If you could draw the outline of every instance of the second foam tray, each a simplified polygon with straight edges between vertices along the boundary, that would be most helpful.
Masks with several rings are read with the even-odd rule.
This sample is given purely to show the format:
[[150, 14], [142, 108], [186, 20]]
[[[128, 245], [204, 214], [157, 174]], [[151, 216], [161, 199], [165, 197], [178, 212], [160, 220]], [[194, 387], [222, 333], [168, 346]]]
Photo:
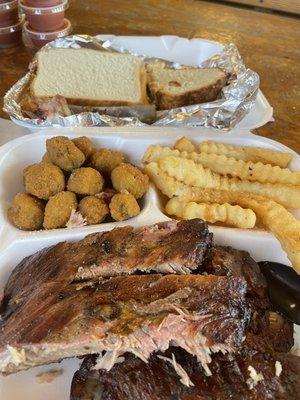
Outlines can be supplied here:
[[[20, 231], [12, 226], [6, 218], [7, 209], [15, 194], [23, 189], [22, 176], [23, 169], [30, 164], [40, 160], [45, 151], [45, 142], [50, 136], [65, 135], [71, 138], [84, 135], [90, 137], [97, 147], [101, 146], [123, 151], [128, 155], [129, 160], [139, 165], [142, 156], [145, 150], [150, 144], [157, 143], [164, 145], [173, 145], [176, 139], [185, 135], [196, 141], [201, 141], [210, 139], [240, 145], [258, 146], [281, 151], [289, 151], [295, 155], [290, 167], [294, 170], [300, 169], [300, 157], [294, 152], [282, 145], [271, 140], [252, 135], [248, 131], [222, 135], [207, 129], [200, 129], [185, 131], [181, 129], [129, 129], [95, 128], [87, 129], [82, 128], [70, 130], [54, 129], [25, 136], [10, 142], [0, 148], [0, 259], [0, 291], [3, 287], [14, 267], [25, 257], [32, 254], [40, 249], [65, 240], [74, 240], [82, 238], [92, 232], [108, 230], [120, 225], [129, 225], [138, 226], [152, 224], [169, 218], [163, 213], [160, 198], [155, 189], [151, 188], [145, 198], [142, 213], [137, 217], [121, 223], [112, 223], [90, 226], [74, 229], [58, 229], [49, 231], [29, 232]], [[78, 368], [80, 360], [76, 358], [71, 358], [55, 364], [45, 365], [5, 377], [0, 377], [0, 400], [31, 400], [52, 399], [69, 400], [71, 380], [74, 373]], [[210, 225], [210, 229], [214, 234], [214, 240], [216, 244], [230, 245], [240, 249], [248, 250], [256, 261], [268, 259], [274, 261], [288, 263], [287, 259], [279, 244], [273, 236], [267, 232], [255, 230], [243, 230]], [[59, 370], [63, 373], [50, 383], [39, 383], [36, 375], [53, 369]], [[298, 349], [300, 344], [299, 327], [295, 328], [295, 342]]]
[[[87, 136], [93, 141], [97, 148], [104, 147], [124, 152], [127, 156], [128, 161], [140, 166], [142, 157], [149, 144], [173, 145], [178, 138], [184, 135], [189, 137], [198, 142], [208, 140], [214, 140], [232, 144], [250, 146], [258, 146], [270, 149], [294, 153], [294, 158], [290, 166], [292, 170], [300, 170], [300, 157], [293, 151], [274, 141], [254, 135], [246, 131], [234, 132], [221, 136], [214, 131], [204, 128], [191, 129], [183, 132], [182, 129], [166, 128], [133, 128], [78, 128], [76, 129], [53, 129], [22, 137], [12, 141], [0, 148], [0, 256], [9, 247], [21, 241], [30, 255], [34, 250], [31, 245], [38, 242], [38, 247], [42, 247], [50, 242], [54, 243], [59, 241], [80, 238], [92, 232], [109, 230], [117, 226], [123, 226], [129, 224], [140, 226], [170, 219], [164, 212], [164, 202], [158, 191], [152, 186], [144, 197], [141, 212], [137, 217], [121, 222], [113, 222], [87, 226], [72, 229], [68, 228], [28, 232], [19, 230], [12, 225], [7, 218], [7, 210], [17, 192], [24, 191], [22, 176], [22, 171], [29, 165], [41, 161], [46, 147], [46, 140], [52, 136], [64, 135], [73, 138], [77, 136]], [[285, 263], [289, 262], [279, 243], [272, 234], [266, 231], [257, 229], [249, 230], [217, 226], [209, 226], [215, 237], [216, 243], [229, 245], [255, 253], [257, 260], [276, 260]], [[300, 217], [300, 210], [292, 211], [296, 216]]]

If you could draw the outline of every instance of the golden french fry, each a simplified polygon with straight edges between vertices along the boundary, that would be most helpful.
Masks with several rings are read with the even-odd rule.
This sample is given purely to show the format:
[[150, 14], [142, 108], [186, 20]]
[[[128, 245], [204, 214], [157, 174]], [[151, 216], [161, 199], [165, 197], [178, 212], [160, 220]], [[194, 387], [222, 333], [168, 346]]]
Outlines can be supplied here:
[[267, 229], [271, 231], [281, 244], [297, 273], [300, 274], [300, 222], [282, 206], [272, 200], [262, 196], [254, 195], [249, 193], [237, 192], [213, 189], [206, 189], [188, 186], [177, 180], [161, 170], [157, 163], [150, 163], [144, 168], [155, 184], [167, 197], [180, 196], [180, 200], [187, 202], [222, 203], [226, 203], [252, 209]]
[[191, 202], [185, 202], [181, 199], [177, 197], [173, 197], [166, 205], [166, 212], [170, 215], [175, 215], [180, 218], [186, 219], [201, 218], [209, 223], [222, 222], [227, 225], [245, 229], [249, 229], [254, 227], [256, 222], [256, 214], [250, 209], [245, 209], [237, 205], [233, 206], [227, 203], [221, 204], [210, 204]]
[[196, 151], [196, 149], [192, 142], [189, 139], [184, 136], [177, 140], [175, 144], [174, 149], [176, 149], [182, 152], [183, 151], [185, 151], [189, 153], [192, 152]]
[[188, 152], [184, 151], [180, 152], [176, 149], [172, 149], [168, 147], [164, 147], [157, 145], [153, 145], [148, 148], [144, 156], [143, 161], [146, 162], [156, 161], [162, 158], [170, 156], [191, 159], [197, 163], [200, 163], [204, 168], [209, 168], [214, 172], [224, 175], [228, 175], [242, 179], [252, 181], [257, 181], [263, 183], [280, 183], [292, 185], [300, 185], [300, 172], [293, 172], [288, 169], [282, 168], [268, 164], [264, 164], [260, 162], [256, 163], [249, 161], [237, 160], [232, 157], [227, 157], [223, 155], [218, 155], [211, 153], [204, 153]]
[[158, 160], [157, 162], [159, 167], [164, 172], [187, 185], [205, 188], [219, 189], [223, 190], [239, 192], [239, 191], [251, 193], [268, 197], [274, 200], [288, 208], [300, 208], [300, 186], [294, 186], [279, 184], [252, 182], [235, 178], [231, 178], [217, 174], [208, 169], [206, 169], [200, 164], [195, 163], [193, 160], [170, 156]]
[[168, 215], [173, 216], [180, 217], [178, 218], [183, 218], [184, 211], [186, 206], [189, 203], [180, 199], [180, 198], [176, 196], [174, 197], [173, 197], [166, 203], [165, 210]]
[[269, 164], [264, 164], [260, 162], [256, 163], [249, 161], [237, 160], [232, 157], [227, 157], [223, 155], [210, 154], [201, 152], [203, 153], [191, 153], [186, 157], [185, 153], [182, 154], [182, 158], [190, 158], [197, 163], [201, 163], [204, 167], [209, 168], [213, 171], [222, 175], [228, 175], [242, 179], [252, 181], [257, 181], [263, 183], [279, 183], [293, 185], [300, 185], [300, 172], [293, 172], [286, 168], [282, 168], [278, 166], [273, 166]]
[[158, 189], [165, 195], [170, 198], [180, 195], [182, 191], [186, 190], [186, 185], [178, 181], [172, 177], [170, 177], [159, 168], [157, 163], [151, 162], [144, 167], [144, 171], [149, 177]]
[[[145, 163], [156, 162], [158, 159], [170, 156], [180, 157], [180, 151], [176, 149], [172, 149], [168, 147], [164, 147], [159, 145], [150, 145], [146, 151], [142, 159], [142, 162]], [[183, 153], [186, 154], [188, 153]]]
[[288, 153], [270, 150], [265, 149], [256, 147], [245, 147], [239, 146], [220, 143], [212, 141], [206, 141], [199, 144], [199, 151], [201, 152], [212, 153], [243, 160], [245, 161], [260, 162], [266, 164], [277, 165], [283, 168], [286, 168], [292, 159], [294, 155]]
[[222, 190], [210, 189], [205, 189], [194, 187], [185, 186], [185, 188], [181, 188], [180, 200], [184, 202], [206, 202], [210, 203], [221, 202], [226, 202], [230, 204], [237, 204], [245, 208], [251, 208], [266, 228], [271, 231], [281, 244], [282, 247], [286, 252], [296, 272], [300, 275], [300, 221], [296, 219], [293, 215], [282, 206], [274, 201], [265, 197], [241, 192], [231, 192]]

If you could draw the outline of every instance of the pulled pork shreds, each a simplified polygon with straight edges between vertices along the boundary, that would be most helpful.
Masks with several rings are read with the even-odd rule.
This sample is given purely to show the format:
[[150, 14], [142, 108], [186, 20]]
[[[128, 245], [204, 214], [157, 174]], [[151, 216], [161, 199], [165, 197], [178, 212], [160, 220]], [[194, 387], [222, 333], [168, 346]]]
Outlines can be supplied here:
[[70, 217], [67, 223], [66, 224], [66, 228], [76, 228], [85, 226], [87, 224], [86, 217], [85, 219], [79, 211], [77, 213], [75, 209], [73, 209], [71, 213]]
[[275, 371], [276, 377], [280, 377], [280, 376], [282, 372], [282, 365], [280, 361], [276, 361], [275, 364]]
[[96, 364], [95, 365], [92, 369], [94, 370], [105, 369], [106, 371], [110, 371], [115, 364], [121, 363], [125, 361], [125, 359], [123, 356], [119, 356], [119, 352], [116, 350], [112, 350], [114, 351], [107, 351], [104, 355], [100, 354], [96, 360]]
[[13, 363], [16, 365], [22, 364], [26, 359], [25, 351], [24, 349], [18, 350], [16, 348], [9, 345], [7, 345], [7, 349], [9, 352], [11, 356]]
[[181, 365], [178, 363], [177, 362], [175, 357], [173, 353], [172, 354], [172, 359], [170, 359], [170, 358], [158, 355], [158, 359], [159, 358], [171, 364], [178, 375], [181, 378], [180, 381], [183, 385], [188, 386], [186, 387], [194, 386], [193, 382], [190, 379], [188, 375]]
[[38, 382], [39, 383], [50, 383], [55, 379], [63, 374], [63, 369], [54, 369], [52, 370], [46, 371], [38, 374], [36, 375], [36, 379]]
[[248, 366], [248, 370], [250, 374], [250, 378], [248, 378], [246, 382], [251, 390], [261, 381], [265, 379], [264, 378], [262, 374], [257, 372], [252, 366]]
[[57, 95], [49, 99], [41, 100], [37, 101], [39, 108], [44, 115], [45, 119], [50, 118], [50, 119], [54, 117], [61, 116], [66, 117], [71, 115], [71, 112], [68, 105], [67, 100], [63, 97], [59, 95]]
[[37, 118], [43, 120], [51, 119], [59, 116], [66, 117], [72, 115], [71, 111], [65, 98], [59, 95], [57, 95], [51, 98], [43, 99], [38, 99], [34, 97], [29, 93], [26, 93], [20, 103], [21, 108], [23, 113], [30, 118], [35, 119]]
[[96, 197], [102, 200], [108, 205], [109, 205], [112, 198], [117, 192], [113, 189], [107, 189], [106, 191], [95, 194], [95, 198]]
[[[101, 353], [96, 360], [96, 363], [92, 369], [95, 370], [103, 369], [107, 371], [111, 370], [115, 364], [124, 362], [125, 358], [122, 356], [120, 356], [120, 352], [117, 349], [112, 351], [107, 351], [104, 355]], [[158, 359], [159, 358], [171, 364], [178, 375], [181, 379], [179, 381], [187, 387], [194, 386], [193, 382], [190, 379], [188, 375], [181, 365], [177, 362], [173, 353], [172, 355], [172, 359], [162, 356], [158, 355]], [[131, 349], [131, 351], [135, 356], [139, 358], [146, 363], [149, 361], [141, 354], [134, 349]]]

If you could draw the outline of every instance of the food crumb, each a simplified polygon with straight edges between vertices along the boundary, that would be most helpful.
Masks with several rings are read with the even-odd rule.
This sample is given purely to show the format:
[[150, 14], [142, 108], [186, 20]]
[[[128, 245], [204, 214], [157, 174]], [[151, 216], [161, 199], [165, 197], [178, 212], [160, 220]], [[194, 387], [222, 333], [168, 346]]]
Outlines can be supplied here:
[[249, 387], [250, 391], [251, 390], [261, 381], [265, 379], [264, 378], [262, 374], [257, 372], [252, 366], [248, 366], [248, 370], [250, 375], [250, 379], [249, 377], [246, 382]]
[[282, 372], [282, 366], [281, 362], [277, 360], [275, 363], [275, 373], [276, 377], [280, 377], [280, 376]]
[[53, 369], [36, 375], [36, 379], [38, 382], [39, 383], [50, 383], [55, 379], [63, 374], [63, 369]]

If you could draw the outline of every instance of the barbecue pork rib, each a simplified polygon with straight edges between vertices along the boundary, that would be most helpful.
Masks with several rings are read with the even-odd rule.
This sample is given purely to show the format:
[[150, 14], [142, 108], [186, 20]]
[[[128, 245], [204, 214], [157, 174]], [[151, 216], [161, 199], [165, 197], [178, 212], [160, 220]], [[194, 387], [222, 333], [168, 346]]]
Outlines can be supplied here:
[[181, 347], [195, 355], [209, 374], [210, 352], [234, 352], [241, 344], [250, 313], [245, 301], [246, 283], [244, 279], [212, 276], [188, 275], [167, 275], [149, 274], [116, 277], [85, 282], [75, 282], [63, 287], [59, 281], [36, 285], [32, 283], [11, 297], [6, 295], [2, 317], [0, 337], [0, 373], [10, 373], [39, 365], [57, 361], [62, 358], [85, 355], [106, 350], [112, 360], [120, 354], [130, 351], [146, 361], [152, 352], [167, 350], [170, 343]]
[[[204, 274], [211, 274], [231, 278], [245, 279], [247, 283], [246, 300], [251, 309], [251, 320], [247, 327], [242, 346], [236, 353], [229, 355], [214, 354], [209, 367], [213, 375], [208, 377], [198, 360], [179, 348], [171, 348], [161, 355], [171, 360], [173, 353], [177, 362], [188, 372], [184, 382], [190, 384], [189, 379], [195, 386], [189, 388], [183, 385], [178, 373], [170, 363], [154, 355], [150, 356], [149, 365], [129, 354], [125, 355], [125, 362], [115, 364], [113, 368], [108, 372], [104, 370], [91, 370], [95, 365], [99, 366], [96, 355], [86, 357], [79, 371], [75, 373], [72, 384], [71, 400], [91, 400], [98, 398], [105, 400], [214, 400], [253, 400], [278, 399], [295, 400], [299, 398], [300, 392], [298, 378], [300, 371], [300, 365], [299, 358], [282, 353], [289, 351], [293, 343], [293, 325], [272, 310], [268, 295], [266, 281], [258, 265], [246, 252], [227, 247], [216, 246], [212, 250], [196, 272]], [[265, 377], [250, 390], [250, 385], [255, 383], [250, 378], [249, 366]], [[278, 368], [283, 367], [283, 372], [276, 376], [276, 360]]]
[[263, 274], [261, 273], [259, 265], [252, 259], [248, 252], [229, 247], [219, 246], [214, 246], [210, 251], [208, 256], [204, 262], [199, 268], [198, 272], [221, 276], [242, 276], [247, 282], [247, 297], [256, 308], [262, 309], [266, 309], [270, 307], [270, 303], [267, 288], [267, 284]]
[[246, 299], [251, 309], [251, 321], [247, 328], [246, 340], [250, 343], [253, 349], [262, 352], [288, 352], [292, 347], [294, 343], [294, 331], [293, 324], [272, 309], [268, 294], [267, 284], [258, 264], [251, 258], [248, 252], [234, 249], [230, 247], [216, 246], [211, 249], [207, 258], [198, 269], [198, 273], [212, 274], [212, 275], [233, 277], [243, 277], [247, 283], [247, 288]]
[[[176, 361], [183, 369], [187, 375], [181, 378], [175, 370], [174, 365], [162, 358], [157, 354], [151, 356], [147, 364], [133, 355], [127, 354], [124, 361], [115, 365], [109, 372], [102, 370], [94, 370], [96, 355], [86, 356], [80, 368], [73, 377], [70, 400], [92, 400], [96, 399], [107, 400], [226, 400], [298, 400], [300, 396], [300, 357], [279, 353], [273, 355], [256, 353], [252, 355], [246, 351], [239, 355], [217, 354], [213, 355], [210, 367], [212, 375], [208, 377], [202, 367], [193, 356], [178, 348], [170, 348], [162, 355], [170, 360], [173, 354]], [[251, 379], [250, 372], [259, 374], [260, 380]], [[183, 385], [182, 380], [186, 381], [190, 386]]]
[[171, 273], [186, 274], [196, 269], [200, 266], [212, 244], [212, 236], [209, 232], [206, 224], [202, 220], [197, 219], [189, 221], [170, 221], [158, 223], [154, 225], [135, 229], [129, 226], [114, 229], [110, 231], [92, 234], [77, 242], [62, 242], [38, 252], [26, 258], [14, 269], [6, 286], [5, 295], [12, 296], [31, 285], [37, 285], [57, 281], [64, 282], [66, 285], [74, 281], [93, 279], [97, 277], [105, 277], [134, 274], [142, 271], [146, 273], [155, 272], [166, 274]]

